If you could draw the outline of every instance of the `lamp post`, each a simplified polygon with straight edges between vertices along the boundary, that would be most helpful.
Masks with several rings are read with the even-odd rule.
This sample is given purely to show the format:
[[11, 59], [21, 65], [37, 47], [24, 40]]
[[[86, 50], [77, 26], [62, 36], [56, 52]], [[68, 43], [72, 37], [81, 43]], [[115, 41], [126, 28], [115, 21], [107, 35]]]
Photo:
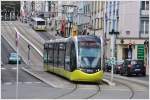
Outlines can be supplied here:
[[146, 64], [147, 66], [145, 67], [149, 67], [149, 41], [147, 40], [145, 40], [144, 43], [146, 50]]
[[71, 25], [73, 21], [72, 17], [68, 17], [69, 27], [69, 32], [68, 36], [70, 36], [71, 32]]
[[[113, 28], [111, 32], [108, 33], [112, 35], [111, 38], [111, 56], [112, 60], [111, 58], [112, 62], [115, 62], [116, 58], [115, 57], [115, 35], [118, 34], [119, 34], [119, 32], [115, 32], [115, 30]], [[111, 72], [111, 83], [113, 81], [113, 77], [114, 69], [114, 63], [112, 63]]]
[[28, 44], [28, 63], [30, 66], [30, 48], [31, 48], [30, 44]]

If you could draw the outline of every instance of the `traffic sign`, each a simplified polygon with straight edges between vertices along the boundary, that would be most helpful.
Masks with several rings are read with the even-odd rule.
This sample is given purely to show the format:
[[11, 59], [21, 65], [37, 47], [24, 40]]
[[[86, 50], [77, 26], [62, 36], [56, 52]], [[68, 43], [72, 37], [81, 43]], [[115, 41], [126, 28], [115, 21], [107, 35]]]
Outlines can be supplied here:
[[137, 48], [137, 58], [143, 60], [144, 60], [144, 45], [138, 45]]
[[111, 57], [110, 59], [110, 63], [113, 64], [115, 64], [116, 60], [115, 61], [115, 57]]

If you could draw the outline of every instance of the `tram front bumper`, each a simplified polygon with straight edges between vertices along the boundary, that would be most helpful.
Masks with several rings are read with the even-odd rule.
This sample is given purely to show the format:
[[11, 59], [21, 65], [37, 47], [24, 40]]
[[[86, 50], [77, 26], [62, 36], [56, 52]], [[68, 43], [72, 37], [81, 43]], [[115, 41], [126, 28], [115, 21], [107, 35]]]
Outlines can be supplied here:
[[103, 71], [99, 71], [91, 74], [86, 73], [80, 70], [74, 70], [76, 71], [72, 72], [70, 79], [70, 80], [75, 81], [88, 82], [97, 82], [103, 79], [104, 74]]

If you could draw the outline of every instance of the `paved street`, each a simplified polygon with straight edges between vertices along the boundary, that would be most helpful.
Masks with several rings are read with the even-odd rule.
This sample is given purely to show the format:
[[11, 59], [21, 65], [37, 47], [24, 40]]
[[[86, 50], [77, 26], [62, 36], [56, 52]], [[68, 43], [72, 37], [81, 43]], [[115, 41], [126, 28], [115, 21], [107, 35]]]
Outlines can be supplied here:
[[[150, 99], [149, 94], [149, 49], [149, 1], [74, 1], [63, 1], [59, 0], [53, 1], [8, 1], [3, 0], [1, 3], [1, 98], [4, 99]], [[21, 64], [11, 64], [10, 62], [17, 61]], [[18, 58], [16, 52], [17, 52], [19, 56]]]
[[[41, 65], [42, 60], [40, 59], [32, 59], [32, 66], [27, 67], [26, 64], [22, 64], [18, 66], [22, 67], [19, 70], [19, 98], [25, 99], [29, 98], [30, 99], [38, 98], [45, 99], [51, 98], [50, 99], [58, 98], [65, 99], [73, 99], [77, 98], [84, 99], [82, 98], [101, 99], [99, 98], [106, 99], [110, 99], [115, 98], [113, 99], [120, 98], [124, 99], [131, 98], [148, 98], [148, 88], [137, 83], [134, 83], [123, 80], [116, 80], [116, 86], [110, 86], [104, 83], [103, 82], [100, 86], [100, 91], [98, 85], [94, 84], [86, 84], [78, 83], [76, 84], [68, 81], [68, 80], [46, 72], [43, 72], [42, 63]], [[13, 65], [7, 64], [8, 60], [8, 54], [13, 51], [14, 51], [7, 43], [5, 39], [6, 39], [7, 39], [13, 48], [15, 48], [14, 36], [16, 34], [8, 30], [12, 30], [10, 25], [10, 22], [2, 22], [2, 34], [5, 38], [2, 37], [2, 63], [3, 61], [4, 65], [2, 68], [2, 98], [8, 98], [6, 99], [15, 98], [15, 93], [14, 91], [16, 87], [16, 65]], [[42, 48], [42, 41], [40, 42], [41, 41], [35, 42], [37, 41], [34, 35], [27, 36], [23, 31], [23, 30], [27, 30], [26, 28], [29, 30], [33, 30], [28, 27], [25, 27], [24, 27], [22, 23], [18, 22], [12, 22], [12, 24], [16, 25], [16, 23], [20, 24], [19, 29], [20, 29], [22, 34], [32, 42], [38, 49]], [[20, 49], [20, 53], [25, 63], [28, 63], [27, 56], [28, 51], [27, 48], [27, 43], [22, 39], [21, 38], [19, 44]], [[33, 49], [31, 53], [32, 54], [33, 54], [31, 57], [40, 58], [40, 56], [35, 55], [37, 52]], [[142, 80], [146, 80], [147, 82], [147, 76], [146, 78], [138, 77]], [[127, 86], [123, 83], [132, 84], [129, 89], [129, 85]], [[30, 71], [28, 74], [27, 71], [23, 70], [24, 68]], [[13, 37], [9, 37], [9, 34], [14, 34], [14, 35], [10, 35]], [[39, 33], [38, 35], [37, 33], [37, 37], [40, 37]], [[35, 38], [34, 41], [30, 39]], [[41, 39], [45, 40], [42, 36]], [[31, 31], [27, 33], [30, 34]], [[3, 29], [7, 29], [7, 31], [5, 30]], [[48, 84], [44, 83], [49, 83], [49, 86]], [[31, 73], [34, 73], [34, 75], [32, 74]]]

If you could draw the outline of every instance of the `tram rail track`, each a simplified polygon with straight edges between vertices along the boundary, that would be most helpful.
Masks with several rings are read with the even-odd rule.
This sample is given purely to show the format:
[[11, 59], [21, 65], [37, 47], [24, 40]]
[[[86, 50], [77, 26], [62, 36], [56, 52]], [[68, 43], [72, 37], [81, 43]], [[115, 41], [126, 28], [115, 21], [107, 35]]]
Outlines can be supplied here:
[[122, 84], [127, 87], [130, 91], [131, 93], [129, 94], [131, 94], [128, 99], [132, 99], [133, 98], [135, 93], [133, 88], [130, 86], [122, 82], [116, 81], [121, 84]]
[[132, 86], [131, 86], [125, 82], [125, 80], [114, 79], [114, 82], [117, 83], [118, 83], [128, 88], [130, 92], [130, 97], [129, 95], [128, 99], [132, 99], [134, 97], [135, 93], [135, 91]]
[[53, 99], [60, 99], [60, 98], [68, 95], [73, 93], [74, 92], [78, 89], [78, 84], [75, 83], [75, 87], [70, 91], [66, 93], [56, 97]]
[[101, 88], [99, 82], [97, 86], [98, 87], [97, 91], [93, 94], [83, 99], [89, 99], [95, 96], [101, 92]]
[[[76, 91], [78, 90], [76, 89], [80, 89], [79, 86], [80, 84], [75, 83], [75, 87], [70, 91], [61, 95], [54, 98], [55, 99], [61, 99], [61, 98], [72, 94]], [[95, 92], [90, 95], [80, 99], [89, 99], [97, 95], [101, 92], [101, 87], [99, 83], [96, 85], [97, 89], [96, 87], [96, 92]], [[94, 91], [95, 91], [95, 90], [94, 89]]]

